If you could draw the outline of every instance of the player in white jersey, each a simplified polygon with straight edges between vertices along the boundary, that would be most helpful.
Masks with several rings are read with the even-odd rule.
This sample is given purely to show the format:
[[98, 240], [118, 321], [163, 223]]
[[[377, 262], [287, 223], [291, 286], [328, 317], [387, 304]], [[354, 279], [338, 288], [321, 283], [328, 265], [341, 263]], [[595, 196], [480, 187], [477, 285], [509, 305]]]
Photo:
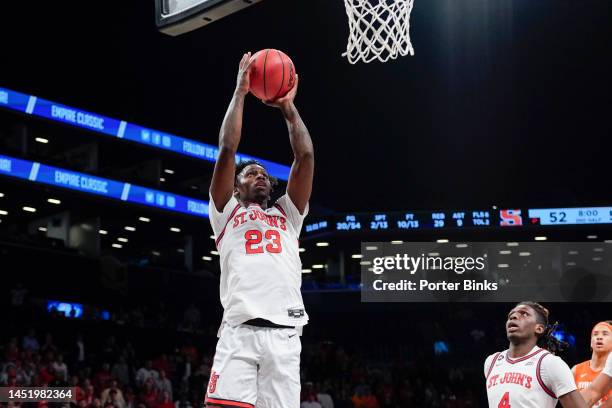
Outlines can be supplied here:
[[240, 62], [236, 88], [224, 119], [220, 134], [219, 153], [211, 183], [209, 213], [220, 257], [221, 272], [220, 295], [224, 312], [205, 401], [208, 407], [277, 408], [300, 408], [300, 375], [299, 371], [301, 344], [299, 336], [301, 329], [308, 321], [301, 295], [301, 267], [298, 238], [311, 194], [314, 166], [314, 156], [311, 138], [293, 102], [298, 88], [298, 77], [290, 92], [283, 98], [265, 103], [280, 109], [288, 127], [290, 143], [294, 154], [286, 191], [272, 206], [270, 197], [275, 181], [262, 165], [252, 161], [235, 164], [235, 156], [241, 137], [244, 100], [249, 90], [249, 76], [253, 59], [248, 52]]
[[612, 352], [608, 356], [606, 363], [602, 371], [587, 389], [580, 391], [586, 401], [589, 408], [605, 395], [612, 390]]
[[488, 356], [485, 362], [484, 369], [489, 407], [498, 408], [554, 408], [559, 400], [564, 408], [586, 408], [585, 402], [577, 390], [571, 371], [567, 364], [553, 353], [559, 349], [560, 342], [552, 336], [553, 327], [548, 326], [548, 310], [536, 302], [520, 302], [509, 312], [506, 324], [506, 331], [510, 349]]

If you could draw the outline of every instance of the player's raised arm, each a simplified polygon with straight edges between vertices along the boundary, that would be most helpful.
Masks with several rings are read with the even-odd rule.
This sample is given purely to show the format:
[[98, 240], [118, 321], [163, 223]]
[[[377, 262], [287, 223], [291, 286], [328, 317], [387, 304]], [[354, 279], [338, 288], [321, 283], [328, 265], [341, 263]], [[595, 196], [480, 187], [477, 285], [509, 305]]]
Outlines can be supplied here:
[[[588, 407], [590, 407], [598, 401], [608, 392], [612, 389], [612, 377], [608, 374], [612, 374], [612, 370], [609, 369], [612, 365], [609, 361], [604, 369], [587, 388], [581, 391], [582, 396], [586, 402]], [[608, 357], [608, 360], [612, 360], [612, 358]]]
[[233, 194], [235, 173], [235, 156], [241, 137], [244, 101], [246, 95], [249, 91], [249, 78], [252, 61], [250, 52], [243, 55], [239, 65], [236, 88], [224, 118], [219, 137], [219, 155], [216, 162], [211, 183], [210, 190], [211, 195], [217, 210], [221, 212]]
[[289, 133], [290, 141], [294, 156], [294, 160], [291, 169], [288, 181], [287, 189], [287, 193], [298, 210], [303, 213], [311, 196], [314, 170], [314, 151], [311, 137], [294, 104], [294, 99], [296, 95], [299, 82], [299, 78], [296, 74], [296, 83], [286, 96], [275, 101], [268, 101], [267, 104], [280, 108], [285, 118]]

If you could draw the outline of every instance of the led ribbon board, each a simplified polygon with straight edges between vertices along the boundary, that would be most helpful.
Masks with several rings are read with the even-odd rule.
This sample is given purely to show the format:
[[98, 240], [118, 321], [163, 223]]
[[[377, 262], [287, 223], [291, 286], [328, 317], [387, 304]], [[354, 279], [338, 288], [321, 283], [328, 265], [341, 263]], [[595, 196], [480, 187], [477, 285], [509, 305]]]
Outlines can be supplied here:
[[529, 209], [528, 213], [532, 223], [542, 225], [575, 225], [598, 224], [608, 224], [612, 223], [612, 207], [582, 207], [578, 208], [560, 208], [538, 209]]
[[[151, 147], [169, 151], [183, 155], [212, 162], [216, 161], [218, 154], [218, 147], [178, 136], [143, 127], [138, 125], [100, 115], [64, 105], [33, 96], [20, 93], [0, 87], [0, 106], [12, 110], [95, 132], [100, 134], [130, 141]], [[288, 180], [290, 168], [288, 166], [243, 154], [237, 152], [235, 161], [248, 160], [256, 160], [264, 165], [271, 175], [282, 180]]]
[[208, 217], [208, 202], [170, 193], [86, 174], [33, 162], [0, 155], [0, 174], [34, 182], [77, 191], [122, 201], [190, 215], [200, 217]]
[[[335, 214], [325, 218], [311, 220], [303, 226], [305, 233], [311, 235], [338, 232], [367, 232], [390, 231], [396, 232], [413, 230], [434, 229], [453, 229], [470, 228], [474, 229], [491, 228], [522, 228], [533, 226], [612, 224], [612, 207], [581, 207], [572, 208], [528, 209], [526, 212], [520, 209], [480, 210], [434, 211], [381, 212], [365, 213], [343, 213]], [[528, 214], [529, 222], [525, 219], [523, 214]]]

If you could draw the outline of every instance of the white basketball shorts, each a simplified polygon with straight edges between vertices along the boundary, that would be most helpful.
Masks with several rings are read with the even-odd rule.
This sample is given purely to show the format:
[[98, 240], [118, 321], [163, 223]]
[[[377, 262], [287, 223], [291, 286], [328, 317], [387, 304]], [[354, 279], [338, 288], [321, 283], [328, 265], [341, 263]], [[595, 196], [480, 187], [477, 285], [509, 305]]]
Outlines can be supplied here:
[[290, 328], [275, 328], [257, 327], [243, 324], [235, 327], [224, 325], [218, 341], [205, 401], [208, 406], [234, 408], [300, 408], [300, 364], [301, 342], [297, 330]]

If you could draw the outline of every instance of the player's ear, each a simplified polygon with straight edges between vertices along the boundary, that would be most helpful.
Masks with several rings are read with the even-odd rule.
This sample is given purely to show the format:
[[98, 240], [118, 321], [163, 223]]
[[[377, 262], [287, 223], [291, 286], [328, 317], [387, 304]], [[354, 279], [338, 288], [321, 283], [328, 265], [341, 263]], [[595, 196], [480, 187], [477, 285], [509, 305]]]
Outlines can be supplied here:
[[544, 325], [540, 324], [536, 324], [536, 326], [535, 330], [536, 334], [540, 335], [544, 333], [545, 329]]

